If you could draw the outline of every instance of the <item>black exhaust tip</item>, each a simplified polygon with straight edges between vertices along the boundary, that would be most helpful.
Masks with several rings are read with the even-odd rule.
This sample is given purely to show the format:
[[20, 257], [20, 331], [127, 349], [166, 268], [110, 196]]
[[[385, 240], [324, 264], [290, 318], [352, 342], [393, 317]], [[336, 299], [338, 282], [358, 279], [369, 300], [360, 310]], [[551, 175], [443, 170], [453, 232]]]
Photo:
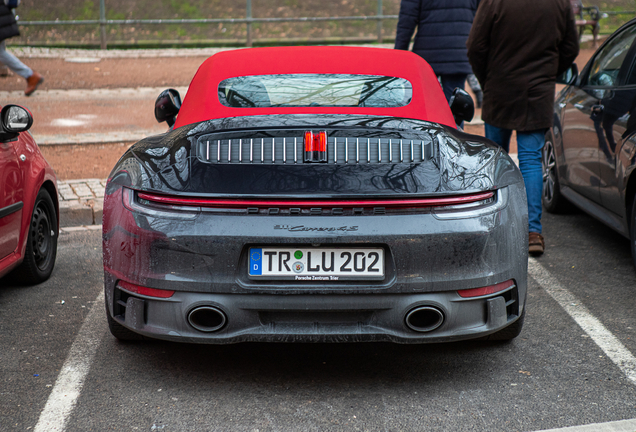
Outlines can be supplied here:
[[210, 306], [201, 306], [191, 310], [187, 317], [189, 324], [196, 329], [202, 332], [212, 332], [217, 331], [224, 327], [227, 321], [226, 315], [218, 308]]
[[413, 330], [419, 332], [430, 332], [440, 327], [444, 321], [444, 313], [439, 309], [432, 306], [421, 306], [413, 309], [407, 314], [405, 320], [408, 327]]

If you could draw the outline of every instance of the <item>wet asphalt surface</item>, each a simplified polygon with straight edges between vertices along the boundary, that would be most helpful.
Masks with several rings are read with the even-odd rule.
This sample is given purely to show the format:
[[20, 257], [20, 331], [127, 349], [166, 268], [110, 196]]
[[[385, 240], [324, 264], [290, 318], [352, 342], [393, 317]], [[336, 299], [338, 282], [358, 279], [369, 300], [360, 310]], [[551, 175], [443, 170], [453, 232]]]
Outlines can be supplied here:
[[[524, 332], [510, 344], [468, 342], [417, 346], [382, 344], [245, 344], [226, 346], [190, 345], [162, 342], [120, 343], [110, 335], [103, 313], [96, 352], [73, 411], [68, 418], [66, 430], [215, 431], [424, 431], [527, 431], [636, 418], [636, 387], [564, 311], [531, 277]], [[51, 280], [36, 287], [18, 286], [6, 279], [0, 280], [0, 430], [30, 430], [36, 425], [71, 347], [91, 307], [103, 309], [103, 303], [93, 303], [102, 288], [100, 232], [85, 231], [61, 236], [56, 267]], [[636, 277], [627, 240], [584, 214], [576, 213], [563, 216], [544, 215], [547, 250], [539, 262], [624, 344], [631, 353], [636, 355], [636, 311], [634, 305]]]

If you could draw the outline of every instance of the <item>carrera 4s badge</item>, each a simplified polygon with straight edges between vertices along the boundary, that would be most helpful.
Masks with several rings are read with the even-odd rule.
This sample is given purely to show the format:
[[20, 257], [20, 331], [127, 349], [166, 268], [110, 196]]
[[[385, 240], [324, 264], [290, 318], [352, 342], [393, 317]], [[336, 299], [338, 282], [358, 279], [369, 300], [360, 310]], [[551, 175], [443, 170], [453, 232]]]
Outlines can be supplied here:
[[279, 230], [286, 230], [290, 232], [352, 232], [358, 230], [358, 226], [352, 226], [330, 227], [309, 227], [302, 225], [298, 226], [286, 225], [275, 225], [274, 229]]

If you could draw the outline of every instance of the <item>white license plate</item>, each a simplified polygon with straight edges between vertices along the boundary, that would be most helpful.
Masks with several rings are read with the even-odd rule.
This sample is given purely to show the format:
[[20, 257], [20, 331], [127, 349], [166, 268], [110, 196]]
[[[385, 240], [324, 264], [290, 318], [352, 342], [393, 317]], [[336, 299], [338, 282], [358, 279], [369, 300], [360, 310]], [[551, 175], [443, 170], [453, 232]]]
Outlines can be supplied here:
[[326, 281], [353, 280], [383, 279], [385, 274], [384, 255], [384, 249], [380, 248], [281, 248], [264, 247], [260, 248], [249, 248], [249, 275], [256, 278], [271, 279], [284, 279], [302, 281]]

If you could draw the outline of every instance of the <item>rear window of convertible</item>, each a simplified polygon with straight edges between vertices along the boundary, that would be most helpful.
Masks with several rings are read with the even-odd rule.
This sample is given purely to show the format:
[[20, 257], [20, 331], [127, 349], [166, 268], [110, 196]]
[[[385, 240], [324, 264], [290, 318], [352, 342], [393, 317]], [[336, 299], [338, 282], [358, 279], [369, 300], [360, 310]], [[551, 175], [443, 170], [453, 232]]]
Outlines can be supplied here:
[[407, 106], [412, 100], [412, 84], [407, 80], [402, 78], [372, 75], [336, 74], [276, 74], [272, 75], [244, 76], [229, 78], [220, 83], [218, 89], [219, 100], [224, 106], [236, 108], [295, 107], [375, 107], [382, 108]]

